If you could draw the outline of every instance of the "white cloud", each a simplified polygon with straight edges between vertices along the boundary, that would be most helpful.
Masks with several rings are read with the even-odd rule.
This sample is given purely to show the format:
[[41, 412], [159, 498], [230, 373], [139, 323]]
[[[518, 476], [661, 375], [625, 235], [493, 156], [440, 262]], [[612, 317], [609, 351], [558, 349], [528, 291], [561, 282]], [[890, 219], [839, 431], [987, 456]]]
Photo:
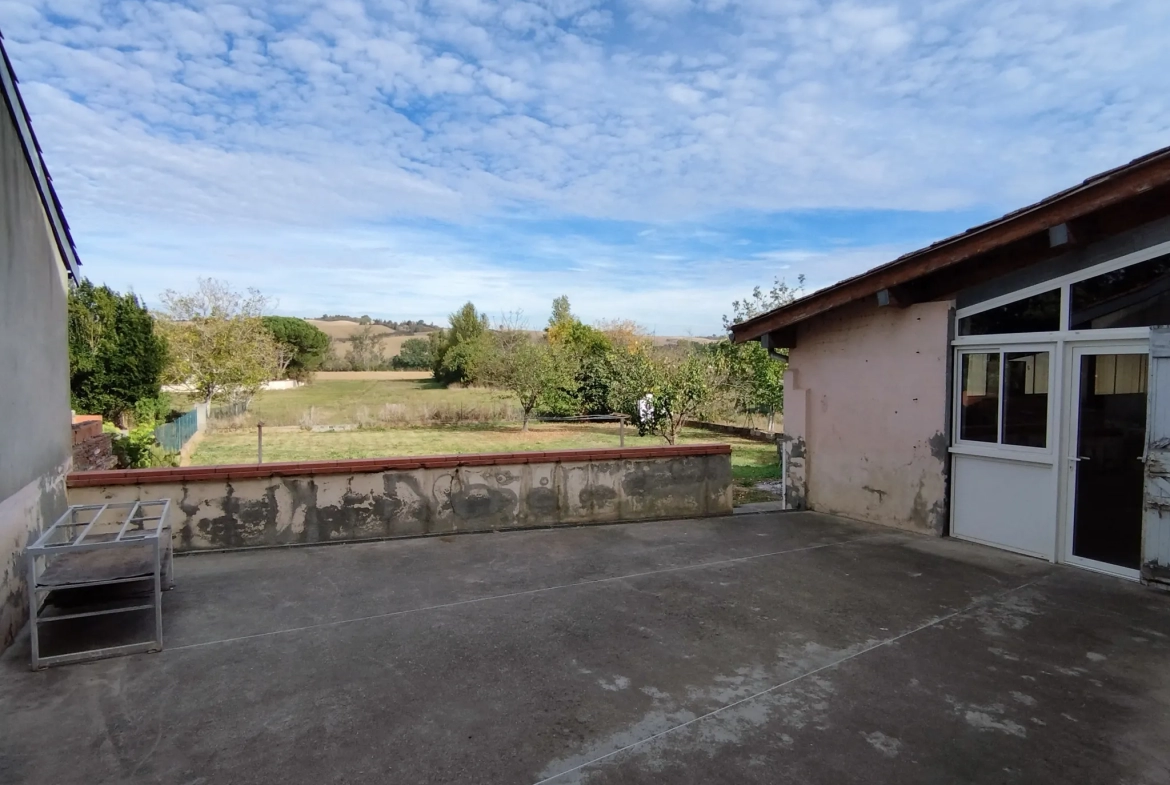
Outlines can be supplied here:
[[[310, 231], [336, 238], [375, 226], [386, 240], [447, 248], [417, 223], [437, 219], [437, 234], [464, 234], [516, 214], [701, 227], [729, 214], [769, 216], [810, 209], [1006, 210], [1170, 142], [1170, 98], [1163, 87], [1170, 60], [1161, 32], [1170, 27], [1170, 5], [1161, 1], [977, 0], [827, 4], [810, 0], [499, 0], [391, 0], [383, 2], [284, 0], [274, 5], [215, 2], [162, 3], [0, 0], [0, 22], [67, 212], [79, 225], [124, 227], [181, 224], [224, 236], [275, 264], [276, 239]], [[462, 250], [461, 263], [508, 271], [508, 248]], [[191, 255], [170, 255], [169, 281], [190, 275]], [[770, 267], [743, 268], [750, 284], [770, 278]], [[655, 298], [630, 290], [628, 296], [652, 310]], [[604, 291], [591, 281], [577, 281], [581, 291]], [[837, 268], [815, 255], [808, 264]], [[83, 256], [94, 241], [80, 234]], [[554, 253], [548, 264], [570, 264]]]

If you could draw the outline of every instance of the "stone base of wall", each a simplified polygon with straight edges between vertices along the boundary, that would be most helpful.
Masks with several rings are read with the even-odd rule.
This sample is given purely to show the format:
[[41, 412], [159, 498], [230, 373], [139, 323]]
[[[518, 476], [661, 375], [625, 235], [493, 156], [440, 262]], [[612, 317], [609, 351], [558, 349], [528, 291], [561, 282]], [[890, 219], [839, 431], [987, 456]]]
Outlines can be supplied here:
[[732, 513], [730, 446], [721, 444], [665, 447], [285, 463], [73, 473], [68, 479], [71, 504], [171, 499], [176, 551], [273, 546], [523, 528], [722, 515]]
[[75, 471], [106, 470], [115, 468], [117, 460], [112, 447], [112, 435], [103, 433], [102, 428], [103, 421], [101, 415], [74, 415], [72, 425], [72, 445], [73, 467]]
[[66, 510], [65, 479], [68, 466], [64, 465], [27, 485], [7, 499], [0, 500], [0, 653], [10, 644], [27, 620], [29, 608], [26, 576], [27, 570], [25, 550], [31, 540], [35, 539]]

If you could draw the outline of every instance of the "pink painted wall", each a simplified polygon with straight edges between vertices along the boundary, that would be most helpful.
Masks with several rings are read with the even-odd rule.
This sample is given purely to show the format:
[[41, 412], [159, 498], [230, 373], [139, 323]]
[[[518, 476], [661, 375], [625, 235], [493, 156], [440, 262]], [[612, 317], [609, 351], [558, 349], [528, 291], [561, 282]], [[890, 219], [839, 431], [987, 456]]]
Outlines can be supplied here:
[[918, 531], [941, 533], [945, 513], [948, 317], [952, 302], [932, 302], [904, 308], [880, 307], [870, 300], [847, 306], [801, 324], [790, 358], [784, 421], [785, 434], [789, 438], [790, 496], [802, 496], [807, 508]]

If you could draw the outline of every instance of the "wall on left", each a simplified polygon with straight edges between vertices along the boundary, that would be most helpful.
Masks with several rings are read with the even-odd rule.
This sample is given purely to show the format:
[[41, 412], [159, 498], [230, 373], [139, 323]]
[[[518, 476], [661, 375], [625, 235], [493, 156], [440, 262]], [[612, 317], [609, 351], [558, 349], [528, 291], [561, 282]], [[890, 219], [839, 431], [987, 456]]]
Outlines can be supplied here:
[[27, 619], [28, 601], [25, 583], [24, 549], [30, 538], [63, 513], [67, 505], [65, 483], [72, 461], [67, 333], [67, 273], [35, 182], [7, 95], [0, 99], [0, 370], [4, 377], [0, 387], [0, 652], [9, 645]]

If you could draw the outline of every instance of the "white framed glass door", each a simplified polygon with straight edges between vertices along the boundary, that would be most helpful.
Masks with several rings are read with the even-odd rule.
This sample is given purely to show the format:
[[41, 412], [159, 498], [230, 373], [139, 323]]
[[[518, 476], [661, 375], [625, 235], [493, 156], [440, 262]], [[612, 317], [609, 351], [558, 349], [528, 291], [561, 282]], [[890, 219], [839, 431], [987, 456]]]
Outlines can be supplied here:
[[1062, 555], [1067, 563], [1137, 580], [1141, 552], [1148, 396], [1148, 342], [1099, 342], [1072, 346], [1065, 373], [1068, 434], [1064, 441], [1065, 493]]

